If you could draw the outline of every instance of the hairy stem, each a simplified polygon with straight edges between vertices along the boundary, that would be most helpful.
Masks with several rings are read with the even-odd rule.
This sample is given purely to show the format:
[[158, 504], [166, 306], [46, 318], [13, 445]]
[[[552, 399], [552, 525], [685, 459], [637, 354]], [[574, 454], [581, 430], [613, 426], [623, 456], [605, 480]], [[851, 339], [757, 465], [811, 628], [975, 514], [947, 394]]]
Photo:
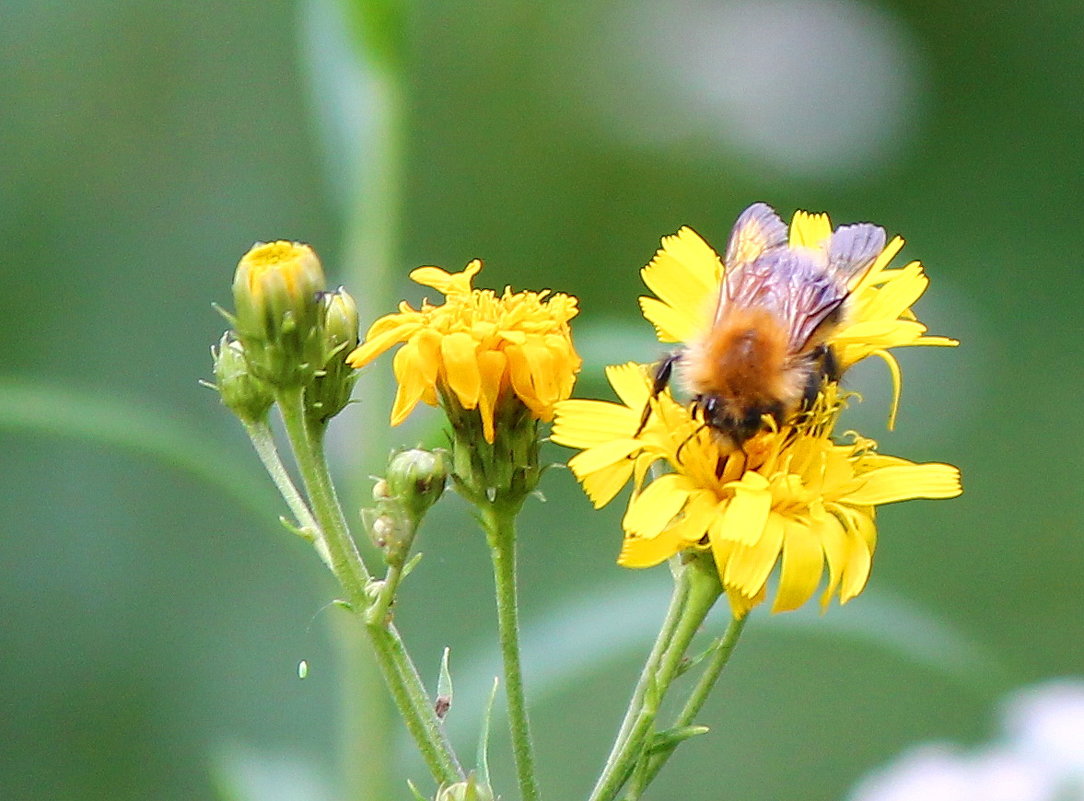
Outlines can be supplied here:
[[494, 570], [497, 604], [499, 639], [504, 668], [506, 694], [513, 751], [522, 801], [538, 801], [539, 797], [520, 661], [518, 619], [514, 510], [509, 510], [496, 504], [486, 504], [481, 507], [481, 517], [486, 532]]

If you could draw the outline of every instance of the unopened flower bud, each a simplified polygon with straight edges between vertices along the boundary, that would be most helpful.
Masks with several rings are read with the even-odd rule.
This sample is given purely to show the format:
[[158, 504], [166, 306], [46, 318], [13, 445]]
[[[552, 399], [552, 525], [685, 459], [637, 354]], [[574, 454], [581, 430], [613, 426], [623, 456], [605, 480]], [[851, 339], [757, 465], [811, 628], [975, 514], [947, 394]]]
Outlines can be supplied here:
[[391, 458], [386, 475], [386, 480], [389, 494], [406, 512], [416, 524], [428, 510], [442, 496], [448, 474], [448, 463], [442, 451], [429, 451], [421, 449], [409, 449], [397, 453]]
[[284, 241], [256, 244], [240, 261], [235, 272], [233, 291], [236, 311], [233, 318], [238, 338], [244, 343], [249, 364], [259, 376], [279, 386], [301, 384], [319, 365], [323, 348], [319, 335], [321, 303], [319, 295], [325, 284], [324, 273], [315, 252], [306, 244]]
[[340, 287], [337, 291], [324, 293], [321, 298], [324, 323], [325, 340], [329, 351], [343, 351], [341, 360], [345, 361], [346, 354], [357, 346], [359, 339], [359, 320], [356, 302], [344, 288]]
[[217, 348], [212, 348], [213, 366], [217, 389], [223, 402], [238, 418], [247, 423], [256, 422], [265, 418], [273, 400], [271, 389], [261, 380], [253, 376], [249, 368], [242, 343], [226, 332], [221, 339]]
[[358, 315], [356, 303], [350, 294], [341, 287], [333, 292], [325, 292], [320, 295], [320, 319], [322, 343], [322, 356], [312, 381], [306, 388], [306, 406], [310, 414], [321, 422], [325, 422], [342, 410], [348, 404], [358, 372], [346, 365], [346, 356], [358, 343]]
[[495, 801], [495, 796], [492, 789], [487, 784], [480, 782], [472, 772], [466, 780], [443, 786], [437, 793], [435, 801]]

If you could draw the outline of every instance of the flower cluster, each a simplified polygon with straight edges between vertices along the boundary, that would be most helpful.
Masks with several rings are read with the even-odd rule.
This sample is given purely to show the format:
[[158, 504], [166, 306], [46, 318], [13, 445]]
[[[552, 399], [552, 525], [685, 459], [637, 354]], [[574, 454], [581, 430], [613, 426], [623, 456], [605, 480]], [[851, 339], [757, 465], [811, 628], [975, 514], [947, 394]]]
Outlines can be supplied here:
[[[711, 550], [735, 617], [741, 617], [765, 598], [769, 576], [780, 565], [773, 611], [793, 610], [811, 598], [828, 574], [820, 599], [824, 606], [836, 595], [842, 604], [859, 594], [866, 584], [876, 543], [876, 506], [914, 498], [952, 498], [961, 492], [958, 469], [945, 464], [918, 464], [876, 452], [876, 443], [853, 433], [845, 443], [832, 439], [833, 427], [845, 400], [836, 383], [827, 380], [810, 408], [750, 439], [739, 450], [706, 425], [696, 406], [679, 404], [667, 390], [658, 395], [647, 366], [631, 364], [609, 368], [608, 377], [621, 403], [569, 399], [557, 406], [553, 440], [581, 450], [569, 463], [596, 508], [607, 504], [630, 480], [634, 488], [622, 523], [626, 536], [618, 562], [629, 567], [651, 566], [688, 549]], [[889, 265], [904, 243], [897, 237], [885, 246], [848, 289], [848, 299], [826, 341], [842, 371], [869, 355], [881, 357], [890, 367], [898, 401], [900, 370], [888, 348], [907, 345], [956, 345], [955, 340], [929, 336], [910, 308], [929, 283], [917, 261], [895, 269]], [[641, 275], [656, 297], [640, 298], [643, 311], [663, 342], [693, 342], [713, 325], [728, 264], [690, 228], [668, 237]], [[826, 214], [796, 213], [784, 247], [828, 259], [833, 231]], [[650, 403], [652, 411], [644, 423], [643, 411]]]
[[397, 313], [380, 318], [370, 327], [361, 345], [348, 356], [348, 364], [361, 368], [392, 347], [402, 344], [393, 361], [398, 388], [391, 416], [393, 426], [402, 422], [420, 401], [436, 406], [439, 399], [468, 411], [478, 409], [486, 442], [494, 442], [495, 420], [502, 404], [513, 398], [524, 405], [537, 420], [551, 421], [556, 403], [569, 397], [581, 361], [573, 346], [568, 321], [578, 313], [576, 298], [561, 293], [505, 291], [499, 296], [491, 290], [474, 290], [471, 283], [483, 265], [475, 259], [460, 273], [449, 273], [436, 267], [423, 267], [412, 271], [410, 278], [445, 295], [445, 303], [434, 306], [426, 300], [417, 311], [403, 301]]

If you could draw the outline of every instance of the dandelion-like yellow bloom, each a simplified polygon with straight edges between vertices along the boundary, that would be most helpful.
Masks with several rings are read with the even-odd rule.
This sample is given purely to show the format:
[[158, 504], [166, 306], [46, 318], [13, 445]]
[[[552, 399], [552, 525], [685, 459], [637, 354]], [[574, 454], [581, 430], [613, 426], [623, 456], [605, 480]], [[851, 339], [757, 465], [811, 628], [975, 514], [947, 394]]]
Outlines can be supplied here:
[[449, 273], [437, 267], [421, 267], [409, 275], [418, 284], [434, 288], [446, 296], [441, 306], [424, 301], [419, 311], [402, 302], [398, 312], [378, 319], [368, 330], [363, 343], [347, 357], [349, 365], [360, 368], [390, 348], [402, 344], [393, 361], [398, 388], [391, 416], [392, 425], [401, 423], [421, 400], [435, 406], [441, 397], [464, 410], [479, 410], [486, 442], [494, 443], [494, 413], [506, 399], [517, 398], [537, 420], [551, 421], [555, 404], [569, 396], [582, 361], [573, 346], [568, 321], [577, 314], [577, 299], [563, 293], [505, 291], [499, 296], [491, 290], [472, 289], [472, 282], [483, 264], [475, 259], [460, 273]]
[[[656, 410], [641, 433], [635, 434], [653, 383], [641, 365], [629, 364], [608, 368], [608, 377], [622, 403], [570, 399], [557, 405], [553, 441], [582, 450], [568, 464], [597, 509], [610, 501], [630, 479], [635, 487], [623, 521], [625, 539], [618, 563], [630, 567], [649, 567], [688, 548], [711, 549], [734, 615], [740, 617], [765, 598], [765, 585], [777, 562], [781, 567], [773, 611], [788, 611], [803, 605], [817, 590], [827, 565], [828, 578], [820, 600], [824, 607], [836, 595], [843, 604], [860, 593], [866, 584], [876, 543], [875, 511], [877, 505], [916, 498], [950, 498], [961, 494], [959, 470], [947, 464], [919, 464], [876, 453], [874, 441], [857, 437], [849, 444], [835, 444], [829, 436], [841, 403], [830, 386], [802, 422], [760, 434], [747, 442], [743, 451], [721, 446], [718, 437], [665, 391], [659, 398]], [[660, 462], [671, 470], [645, 484], [650, 466]]]
[[[898, 236], [892, 239], [852, 287], [843, 309], [843, 318], [827, 339], [842, 371], [870, 355], [884, 359], [891, 373], [894, 387], [893, 420], [902, 382], [899, 365], [889, 348], [914, 345], [955, 346], [957, 341], [949, 338], [925, 335], [927, 327], [916, 319], [911, 307], [924, 292], [929, 282], [920, 263], [914, 260], [901, 268], [889, 268], [890, 263], [903, 247], [904, 240]], [[712, 326], [726, 267], [717, 252], [692, 230], [686, 226], [673, 235], [662, 238], [662, 246], [641, 274], [645, 283], [656, 296], [639, 298], [644, 316], [654, 325], [662, 342], [689, 342], [697, 340]], [[825, 255], [833, 230], [827, 214], [798, 211], [790, 223], [787, 248], [817, 251]]]

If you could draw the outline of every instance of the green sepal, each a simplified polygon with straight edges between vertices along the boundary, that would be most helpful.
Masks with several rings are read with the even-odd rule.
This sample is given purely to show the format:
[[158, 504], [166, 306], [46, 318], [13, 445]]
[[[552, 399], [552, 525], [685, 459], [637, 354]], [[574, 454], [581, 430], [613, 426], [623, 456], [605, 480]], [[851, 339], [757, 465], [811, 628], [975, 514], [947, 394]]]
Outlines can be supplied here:
[[656, 733], [652, 738], [647, 750], [649, 754], [672, 750], [684, 741], [709, 732], [709, 727], [701, 725], [690, 725], [666, 730]]

